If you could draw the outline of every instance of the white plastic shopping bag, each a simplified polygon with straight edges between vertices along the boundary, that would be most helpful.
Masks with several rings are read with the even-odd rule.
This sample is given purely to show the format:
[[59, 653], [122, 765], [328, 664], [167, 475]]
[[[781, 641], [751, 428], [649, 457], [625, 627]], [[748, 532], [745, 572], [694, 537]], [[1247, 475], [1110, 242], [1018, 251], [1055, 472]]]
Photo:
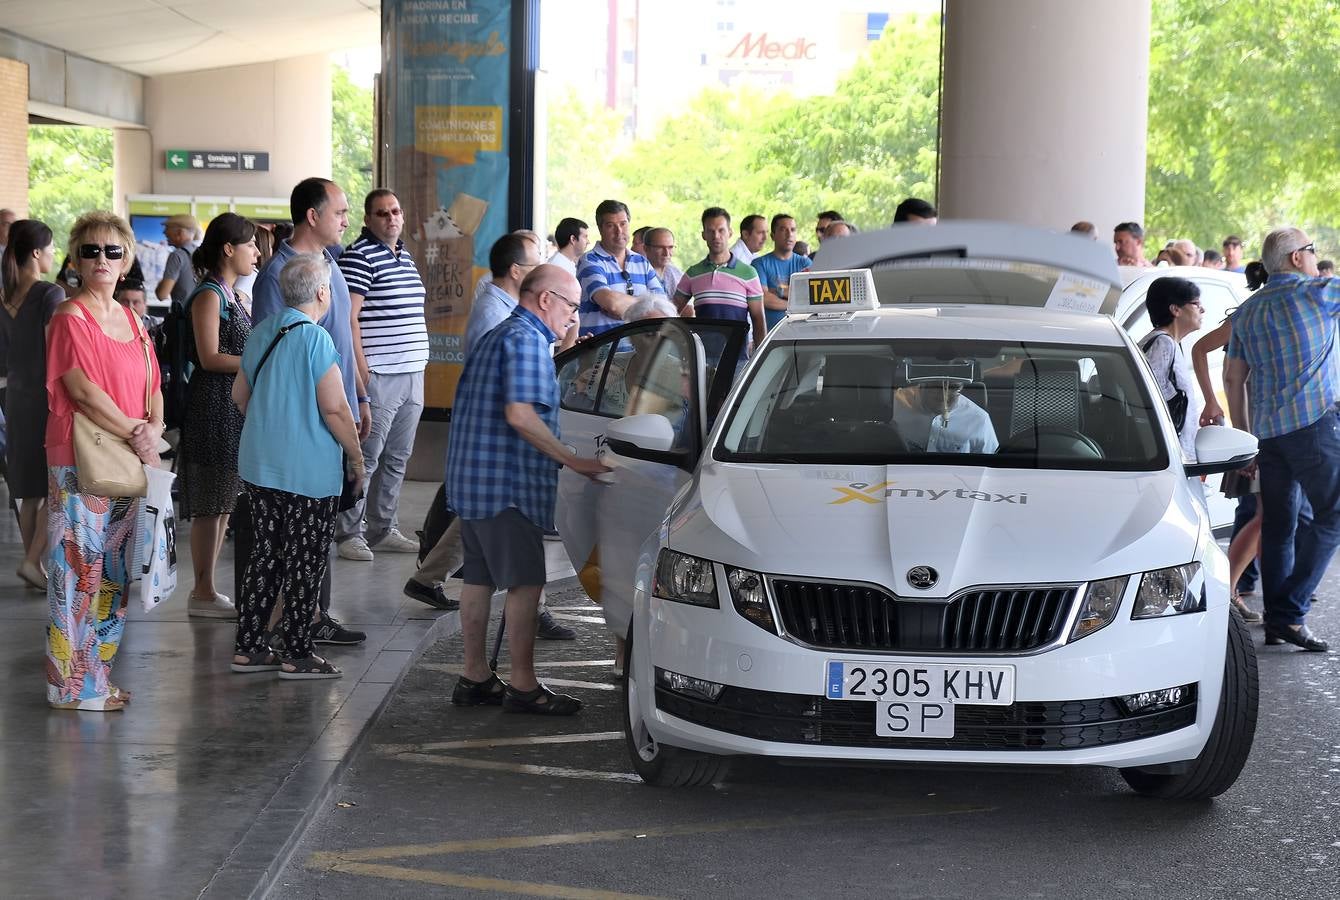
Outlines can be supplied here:
[[142, 566], [141, 599], [144, 611], [150, 611], [173, 594], [177, 581], [177, 566], [175, 522], [171, 491], [176, 475], [170, 471], [147, 465], [148, 487], [140, 518], [140, 526], [144, 549]]

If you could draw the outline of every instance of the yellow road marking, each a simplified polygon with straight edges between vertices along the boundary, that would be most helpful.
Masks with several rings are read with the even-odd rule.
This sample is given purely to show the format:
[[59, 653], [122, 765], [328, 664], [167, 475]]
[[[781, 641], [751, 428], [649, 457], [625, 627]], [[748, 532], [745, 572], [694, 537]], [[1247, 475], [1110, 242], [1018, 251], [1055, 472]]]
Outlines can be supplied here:
[[460, 840], [432, 843], [316, 852], [308, 860], [309, 867], [327, 867], [343, 863], [494, 851], [587, 844], [627, 840], [690, 836], [820, 825], [835, 822], [866, 822], [885, 818], [896, 819], [987, 812], [995, 807], [950, 804], [938, 805], [914, 800], [903, 807], [885, 806], [806, 815], [796, 815], [595, 831]]
[[470, 769], [511, 772], [521, 774], [628, 783], [635, 783], [641, 780], [636, 774], [517, 763], [434, 754], [406, 753], [393, 754], [396, 759]]
[[585, 889], [553, 884], [522, 882], [395, 866], [363, 863], [349, 863], [330, 866], [328, 870], [341, 873], [428, 884], [519, 895], [561, 898], [565, 900], [658, 900], [651, 896]]
[[410, 752], [421, 752], [433, 750], [446, 750], [488, 748], [508, 746], [526, 746], [622, 740], [624, 736], [622, 731], [612, 731], [594, 733], [477, 739], [416, 744], [376, 745], [376, 751], [382, 755]]

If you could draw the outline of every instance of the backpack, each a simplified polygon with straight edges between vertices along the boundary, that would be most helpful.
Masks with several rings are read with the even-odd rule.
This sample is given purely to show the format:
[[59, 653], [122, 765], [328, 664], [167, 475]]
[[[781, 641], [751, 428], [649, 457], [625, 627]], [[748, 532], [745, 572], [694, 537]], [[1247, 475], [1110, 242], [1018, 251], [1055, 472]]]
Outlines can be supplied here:
[[162, 387], [165, 427], [180, 429], [184, 424], [189, 393], [189, 381], [193, 368], [194, 347], [193, 328], [189, 308], [191, 301], [201, 293], [208, 290], [217, 295], [222, 308], [226, 309], [227, 300], [221, 287], [205, 278], [183, 305], [172, 300], [163, 322], [154, 338], [155, 350], [164, 373]]

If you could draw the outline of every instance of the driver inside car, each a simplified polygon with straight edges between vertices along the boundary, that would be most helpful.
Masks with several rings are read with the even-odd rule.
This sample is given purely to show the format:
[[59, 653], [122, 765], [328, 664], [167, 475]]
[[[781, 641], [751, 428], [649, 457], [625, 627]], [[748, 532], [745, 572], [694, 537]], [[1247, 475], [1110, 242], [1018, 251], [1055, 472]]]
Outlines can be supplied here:
[[988, 454], [996, 452], [999, 445], [989, 414], [970, 399], [961, 395], [963, 383], [950, 379], [937, 379], [919, 382], [894, 390], [893, 420], [909, 451], [928, 453], [971, 453]]

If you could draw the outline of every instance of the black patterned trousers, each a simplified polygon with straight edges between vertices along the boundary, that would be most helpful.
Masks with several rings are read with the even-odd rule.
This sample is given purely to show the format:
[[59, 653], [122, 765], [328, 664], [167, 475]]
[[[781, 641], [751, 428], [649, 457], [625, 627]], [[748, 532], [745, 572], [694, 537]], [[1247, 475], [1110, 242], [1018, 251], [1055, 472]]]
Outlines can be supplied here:
[[314, 498], [246, 483], [255, 538], [239, 592], [236, 649], [237, 654], [260, 654], [268, 649], [266, 635], [276, 601], [283, 598], [277, 631], [283, 637], [283, 658], [294, 659], [312, 656], [311, 623], [328, 563], [328, 548], [334, 533], [338, 497]]

